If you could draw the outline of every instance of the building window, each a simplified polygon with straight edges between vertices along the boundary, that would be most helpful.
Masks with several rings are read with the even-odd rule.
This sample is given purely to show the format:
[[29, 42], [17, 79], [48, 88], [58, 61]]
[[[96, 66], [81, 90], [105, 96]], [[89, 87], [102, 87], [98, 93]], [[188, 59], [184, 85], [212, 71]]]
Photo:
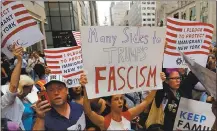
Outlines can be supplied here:
[[148, 17], [147, 21], [151, 21], [150, 17], [149, 19]]
[[45, 10], [46, 16], [50, 16], [49, 7], [48, 3], [44, 3], [45, 7]]
[[183, 12], [181, 14], [181, 19], [186, 20], [186, 14], [187, 13]]
[[62, 26], [62, 30], [71, 30], [71, 22], [70, 17], [61, 17]]
[[147, 7], [148, 10], [150, 10], [150, 7]]
[[146, 21], [146, 19], [143, 19], [143, 21]]
[[144, 10], [146, 10], [146, 7], [141, 8]]
[[59, 3], [55, 2], [56, 3], [53, 2], [51, 3], [49, 3], [50, 15], [51, 16], [60, 16], [59, 5]]
[[190, 21], [196, 21], [196, 7], [195, 6], [191, 8], [190, 9]]
[[144, 13], [142, 14], [146, 16], [146, 13]]
[[51, 21], [52, 23], [51, 24], [52, 26], [52, 30], [61, 30], [61, 22], [60, 17], [51, 17]]
[[151, 4], [155, 4], [155, 2], [151, 2]]
[[146, 26], [146, 24], [143, 24], [143, 26]]
[[152, 13], [152, 15], [155, 15], [155, 13]]
[[155, 10], [155, 7], [152, 7], [152, 10]]
[[175, 13], [173, 17], [177, 19], [179, 19], [179, 13], [176, 13], [176, 15]]
[[147, 4], [150, 4], [150, 2], [147, 2]]
[[148, 16], [152, 15], [150, 14], [152, 13], [147, 13]]
[[146, 4], [146, 2], [142, 2], [142, 4]]
[[69, 3], [60, 3], [60, 10], [61, 16], [70, 16], [70, 14]]
[[155, 18], [153, 18], [152, 21], [155, 21]]
[[152, 24], [152, 26], [155, 26], [155, 24]]
[[147, 25], [151, 27], [151, 24], [149, 24]]

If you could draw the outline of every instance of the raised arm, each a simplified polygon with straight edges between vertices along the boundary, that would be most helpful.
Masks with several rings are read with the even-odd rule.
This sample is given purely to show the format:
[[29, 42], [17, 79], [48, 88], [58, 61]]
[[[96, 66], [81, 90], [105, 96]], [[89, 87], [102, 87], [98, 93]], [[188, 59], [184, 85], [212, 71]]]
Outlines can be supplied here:
[[154, 98], [156, 93], [156, 91], [151, 91], [151, 93], [144, 99], [146, 100], [142, 100], [144, 101], [138, 105], [134, 107], [129, 109], [128, 111], [130, 112], [131, 116], [131, 121], [133, 119], [145, 110], [145, 108], [146, 108], [150, 105]]
[[14, 70], [13, 71], [12, 76], [11, 74], [11, 79], [9, 89], [11, 93], [16, 93], [17, 91], [18, 86], [21, 72], [22, 60], [23, 48], [21, 47], [17, 47], [19, 48], [15, 49], [15, 44], [13, 48], [13, 53], [16, 57], [17, 58], [17, 62]]
[[22, 55], [23, 49], [24, 48], [20, 47], [16, 49], [15, 50], [15, 46], [13, 46], [13, 54], [17, 57], [18, 61], [12, 74], [11, 77], [9, 88], [10, 89], [6, 92], [7, 93], [3, 95], [1, 101], [1, 109], [3, 109], [8, 106], [14, 103], [16, 96], [18, 86], [20, 77], [21, 70], [22, 60]]
[[104, 121], [104, 117], [100, 115], [99, 116], [96, 112], [92, 111], [90, 104], [90, 101], [88, 99], [85, 87], [86, 82], [87, 84], [87, 79], [85, 75], [81, 75], [80, 82], [83, 88], [84, 92], [84, 99], [83, 104], [85, 113], [94, 124], [101, 128], [101, 130], [105, 130]]
[[[135, 107], [129, 109], [128, 111], [130, 112], [131, 116], [131, 120], [133, 119], [145, 110], [145, 108], [146, 108], [151, 104], [155, 97], [157, 91], [156, 90], [152, 90], [154, 91], [151, 91], [149, 95], [146, 97], [144, 101]], [[162, 80], [163, 81], [167, 80], [166, 79], [165, 73], [161, 72], [160, 75], [160, 76]]]

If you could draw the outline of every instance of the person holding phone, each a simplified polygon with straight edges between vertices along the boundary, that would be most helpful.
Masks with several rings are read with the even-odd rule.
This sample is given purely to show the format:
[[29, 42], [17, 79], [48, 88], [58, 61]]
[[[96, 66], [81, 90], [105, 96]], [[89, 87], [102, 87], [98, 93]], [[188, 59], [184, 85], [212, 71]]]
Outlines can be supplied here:
[[79, 130], [84, 130], [86, 125], [85, 120], [85, 116], [83, 108], [83, 106], [74, 102], [70, 102], [67, 100], [69, 92], [68, 93], [68, 88], [67, 88], [62, 76], [60, 75], [55, 75], [51, 74], [47, 77], [45, 86], [46, 90], [42, 93], [39, 92], [39, 99], [36, 104], [36, 108], [37, 116], [36, 121], [34, 125], [33, 130], [76, 130], [81, 129]]

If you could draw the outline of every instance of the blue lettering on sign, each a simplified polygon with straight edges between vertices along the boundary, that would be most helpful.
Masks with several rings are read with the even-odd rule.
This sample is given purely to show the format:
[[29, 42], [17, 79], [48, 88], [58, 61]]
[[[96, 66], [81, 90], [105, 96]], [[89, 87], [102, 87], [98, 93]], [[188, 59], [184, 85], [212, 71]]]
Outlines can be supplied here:
[[206, 116], [192, 113], [190, 112], [181, 111], [180, 116], [181, 119], [190, 120], [191, 120], [195, 122], [200, 122], [201, 123], [205, 121], [206, 120]]

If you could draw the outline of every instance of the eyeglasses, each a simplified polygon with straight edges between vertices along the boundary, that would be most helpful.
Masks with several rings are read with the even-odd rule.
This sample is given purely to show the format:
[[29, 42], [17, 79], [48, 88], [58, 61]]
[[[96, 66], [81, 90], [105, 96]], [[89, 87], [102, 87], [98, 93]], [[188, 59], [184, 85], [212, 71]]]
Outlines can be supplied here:
[[172, 77], [167, 79], [176, 80], [181, 80], [183, 78], [179, 77]]

